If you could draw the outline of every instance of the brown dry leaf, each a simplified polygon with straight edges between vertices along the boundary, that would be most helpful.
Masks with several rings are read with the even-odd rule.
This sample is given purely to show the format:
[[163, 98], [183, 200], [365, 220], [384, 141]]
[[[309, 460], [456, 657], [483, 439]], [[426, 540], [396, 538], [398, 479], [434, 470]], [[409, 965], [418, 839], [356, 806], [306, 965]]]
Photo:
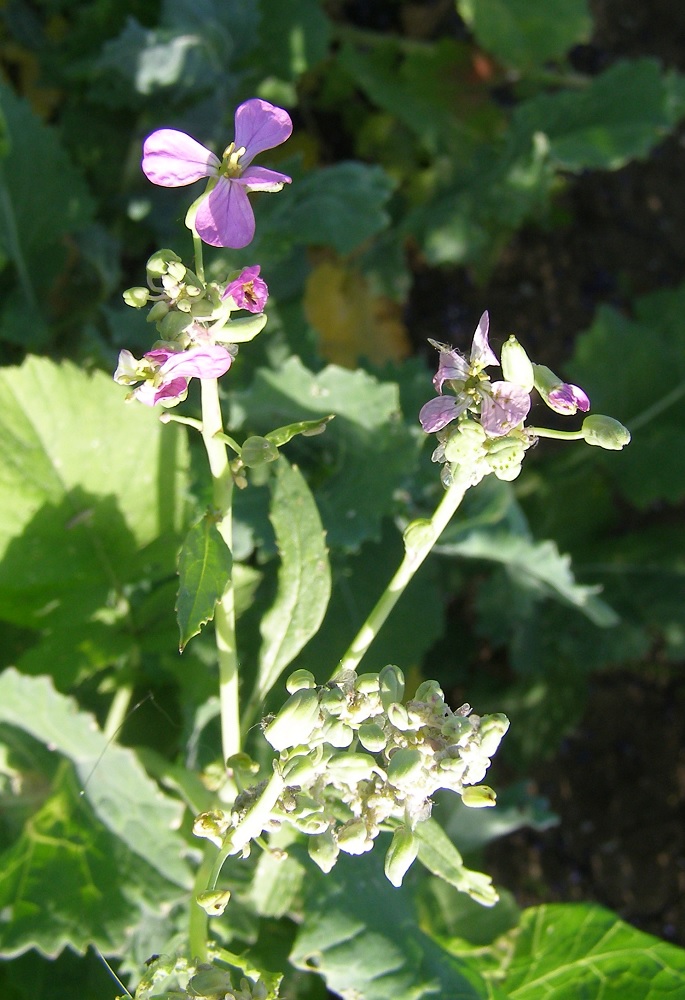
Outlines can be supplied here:
[[304, 307], [308, 321], [320, 335], [320, 353], [328, 361], [349, 368], [356, 368], [361, 357], [365, 357], [374, 364], [381, 364], [389, 360], [399, 361], [408, 356], [411, 350], [407, 330], [402, 321], [400, 305], [385, 296], [373, 296], [364, 275], [340, 262], [327, 260], [316, 265], [308, 277], [305, 290]]

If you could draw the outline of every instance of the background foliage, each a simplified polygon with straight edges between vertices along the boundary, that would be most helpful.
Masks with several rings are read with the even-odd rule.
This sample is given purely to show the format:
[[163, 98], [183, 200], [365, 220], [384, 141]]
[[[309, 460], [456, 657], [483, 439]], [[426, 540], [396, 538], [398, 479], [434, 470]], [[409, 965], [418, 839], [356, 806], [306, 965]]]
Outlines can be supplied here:
[[[255, 94], [289, 108], [295, 136], [271, 161], [294, 178], [287, 191], [256, 201], [257, 237], [248, 249], [208, 254], [209, 276], [258, 261], [271, 289], [267, 333], [241, 352], [226, 382], [232, 435], [264, 434], [275, 426], [337, 414], [322, 436], [295, 438], [287, 447], [293, 470], [267, 475], [237, 497], [235, 562], [246, 700], [268, 693], [288, 659], [326, 679], [400, 558], [402, 524], [431, 510], [441, 490], [415, 415], [431, 393], [429, 335], [465, 348], [509, 251], [539, 232], [565, 235], [574, 184], [621, 175], [633, 161], [656, 157], [685, 114], [685, 78], [650, 55], [592, 61], [594, 22], [586, 0], [463, 0], [447, 3], [239, 0], [5, 0], [0, 39], [0, 387], [0, 650], [0, 840], [0, 984], [6, 998], [111, 997], [116, 990], [88, 948], [95, 944], [133, 985], [143, 962], [181, 934], [196, 848], [188, 826], [208, 793], [186, 768], [212, 768], [218, 753], [211, 640], [196, 636], [180, 658], [174, 615], [177, 545], [208, 503], [194, 442], [141, 407], [126, 406], [111, 378], [119, 349], [147, 350], [151, 328], [120, 300], [121, 288], [140, 283], [145, 260], [158, 245], [190, 252], [178, 193], [150, 187], [139, 170], [141, 139], [160, 125], [181, 128], [220, 151], [230, 141], [234, 107]], [[503, 804], [475, 821], [441, 802], [446, 829], [468, 857], [511, 829], [548, 827], [555, 819], [522, 779], [541, 758], [552, 758], [581, 716], [592, 677], [619, 669], [667, 683], [678, 677], [685, 646], [682, 511], [685, 469], [671, 452], [682, 431], [685, 287], [677, 279], [593, 297], [585, 329], [533, 330], [531, 354], [586, 387], [594, 406], [629, 425], [634, 443], [620, 454], [540, 446], [515, 484], [485, 482], [474, 494], [364, 663], [367, 670], [398, 661], [413, 680], [436, 675], [455, 700], [509, 714], [513, 724], [502, 751]], [[685, 966], [681, 949], [643, 934], [595, 904], [534, 906], [521, 912], [510, 896], [488, 912], [430, 877], [394, 891], [366, 857], [316, 879], [295, 850], [274, 883], [267, 858], [231, 871], [233, 923], [225, 926], [226, 946], [261, 957], [266, 967], [290, 956], [286, 995], [314, 999], [355, 987], [367, 998], [442, 996], [530, 998], [586, 988], [588, 996], [650, 997], [676, 990]], [[313, 492], [332, 561], [331, 600], [317, 636], [282, 653], [283, 626], [298, 598], [287, 557], [299, 544], [286, 513], [304, 497], [298, 475]], [[108, 711], [126, 685], [134, 685], [138, 704], [120, 732], [108, 731]], [[499, 345], [514, 319], [504, 311], [491, 315]], [[304, 613], [302, 641], [317, 628], [316, 608]], [[284, 558], [278, 604], [278, 550]]]

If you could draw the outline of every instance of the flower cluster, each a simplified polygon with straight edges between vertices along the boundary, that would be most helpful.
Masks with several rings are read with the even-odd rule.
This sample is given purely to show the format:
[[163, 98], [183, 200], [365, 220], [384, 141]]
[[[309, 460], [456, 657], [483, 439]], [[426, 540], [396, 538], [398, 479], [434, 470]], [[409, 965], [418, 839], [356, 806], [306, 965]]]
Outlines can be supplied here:
[[291, 696], [276, 716], [263, 722], [264, 737], [279, 754], [272, 782], [263, 782], [238, 795], [230, 815], [204, 814], [196, 821], [195, 832], [231, 848], [230, 854], [250, 849], [243, 826], [252, 840], [285, 824], [308, 836], [309, 855], [325, 873], [331, 870], [341, 852], [354, 855], [370, 851], [381, 829], [395, 831], [386, 859], [386, 876], [397, 886], [418, 853], [417, 825], [430, 817], [434, 792], [448, 788], [460, 794], [465, 804], [473, 807], [494, 805], [494, 791], [481, 783], [509, 722], [500, 714], [478, 717], [467, 704], [452, 712], [435, 680], [422, 683], [413, 698], [403, 703], [404, 678], [398, 667], [390, 664], [379, 673], [363, 674], [348, 671], [321, 688], [307, 670], [296, 671], [286, 683]]
[[[173, 406], [185, 399], [190, 378], [218, 378], [228, 370], [238, 349], [236, 344], [250, 339], [262, 329], [266, 321], [262, 311], [268, 298], [268, 286], [259, 276], [260, 266], [252, 266], [232, 275], [225, 287], [213, 282], [202, 282], [173, 251], [165, 249], [153, 254], [147, 264], [148, 285], [128, 289], [124, 294], [125, 301], [135, 309], [150, 305], [147, 321], [155, 324], [160, 337], [154, 347], [139, 360], [127, 350], [121, 350], [114, 380], [120, 384], [135, 387], [129, 395], [146, 405]], [[232, 312], [243, 309], [255, 315], [235, 320]]]

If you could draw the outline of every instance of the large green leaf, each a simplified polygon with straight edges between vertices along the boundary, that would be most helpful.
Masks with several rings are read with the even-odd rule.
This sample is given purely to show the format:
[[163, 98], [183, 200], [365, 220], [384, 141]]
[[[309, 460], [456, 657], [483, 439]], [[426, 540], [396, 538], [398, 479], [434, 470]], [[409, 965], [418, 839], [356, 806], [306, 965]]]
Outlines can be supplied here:
[[382, 383], [361, 370], [353, 372], [331, 365], [318, 374], [308, 371], [297, 357], [291, 357], [276, 371], [260, 368], [249, 390], [234, 395], [234, 422], [240, 421], [251, 432], [266, 433], [274, 427], [305, 418], [324, 417], [334, 412], [336, 416], [321, 437], [292, 441], [290, 453], [304, 466], [315, 448], [319, 453], [319, 473], [314, 492], [329, 542], [333, 546], [354, 548], [367, 538], [378, 538], [381, 521], [392, 508], [394, 492], [416, 464], [416, 441], [400, 419], [398, 387], [393, 383]]
[[[92, 649], [102, 636], [104, 658], [121, 653], [121, 642], [110, 643], [105, 634], [119, 621], [123, 630], [129, 629], [129, 586], [139, 580], [159, 580], [173, 574], [177, 535], [183, 516], [187, 450], [184, 432], [176, 425], [161, 426], [155, 413], [135, 403], [126, 405], [122, 390], [103, 373], [87, 374], [68, 363], [57, 365], [46, 359], [30, 358], [19, 368], [6, 368], [0, 372], [3, 406], [0, 415], [0, 505], [4, 513], [0, 527], [0, 618], [40, 631], [54, 652], [56, 634], [63, 644], [62, 671], [57, 677], [61, 688], [71, 683], [84, 665], [97, 664], [99, 657]], [[52, 668], [46, 659], [42, 671]], [[42, 669], [35, 661], [30, 669]]]
[[573, 46], [589, 38], [592, 25], [587, 0], [546, 0], [542, 3], [532, 3], [528, 0], [457, 0], [458, 10], [471, 28], [479, 44], [503, 63], [524, 70], [541, 65], [549, 60], [561, 58]]
[[394, 888], [383, 875], [383, 848], [388, 842], [383, 835], [372, 853], [355, 857], [341, 856], [332, 872], [326, 875], [310, 867], [306, 876], [304, 917], [290, 959], [299, 968], [316, 970], [322, 974], [329, 988], [342, 996], [370, 1000], [473, 1000], [501, 996], [496, 992], [489, 992], [484, 980], [464, 962], [454, 957], [421, 931], [417, 923], [413, 898], [408, 887]]
[[262, 642], [255, 696], [261, 702], [280, 675], [319, 628], [327, 607], [331, 589], [331, 577], [324, 532], [314, 499], [301, 472], [281, 455], [275, 469], [270, 516], [280, 557], [277, 594], [274, 604], [262, 619], [260, 626]]
[[622, 921], [614, 913], [592, 904], [560, 904], [533, 908], [524, 912], [520, 930], [515, 938], [515, 950], [502, 987], [510, 1000], [559, 1000], [563, 997], [589, 997], [605, 1000], [655, 1000], [682, 995], [685, 988], [685, 951], [635, 929]]
[[521, 104], [515, 112], [512, 123], [515, 135], [543, 133], [549, 144], [549, 155], [559, 168], [574, 171], [586, 169], [617, 169], [633, 158], [644, 157], [672, 126], [674, 113], [683, 113], [673, 105], [672, 92], [676, 85], [676, 78], [663, 76], [657, 60], [643, 59], [620, 62], [591, 80], [585, 88], [540, 95]]
[[188, 888], [190, 884], [190, 871], [184, 859], [186, 845], [177, 830], [182, 813], [182, 804], [167, 798], [147, 775], [133, 751], [108, 741], [89, 714], [79, 711], [74, 700], [57, 692], [48, 677], [27, 677], [8, 667], [0, 676], [0, 722], [19, 728], [66, 757], [73, 763], [85, 797], [101, 823], [143, 861], [176, 885]]
[[184, 649], [188, 641], [201, 630], [202, 626], [213, 618], [216, 605], [223, 595], [231, 575], [232, 555], [216, 524], [216, 518], [209, 512], [188, 531], [179, 558], [179, 589], [176, 606], [180, 635], [180, 651]]

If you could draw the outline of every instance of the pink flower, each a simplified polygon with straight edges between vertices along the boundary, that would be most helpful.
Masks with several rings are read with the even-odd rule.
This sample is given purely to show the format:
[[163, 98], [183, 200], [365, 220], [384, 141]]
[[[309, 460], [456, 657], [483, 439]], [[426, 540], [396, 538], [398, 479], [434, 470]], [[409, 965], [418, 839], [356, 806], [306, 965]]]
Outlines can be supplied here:
[[583, 389], [573, 384], [566, 383], [547, 367], [543, 365], [533, 364], [534, 384], [546, 404], [556, 412], [566, 415], [574, 415], [577, 411], [586, 412], [590, 409], [590, 401]]
[[121, 384], [130, 385], [141, 382], [130, 395], [147, 406], [153, 406], [158, 402], [165, 406], [172, 406], [186, 398], [190, 378], [218, 378], [230, 368], [233, 358], [227, 349], [217, 344], [176, 352], [166, 348], [158, 348], [146, 353], [139, 362], [128, 350], [121, 350], [119, 357], [119, 363], [113, 379]]
[[[530, 410], [530, 395], [521, 386], [505, 381], [491, 383], [483, 373], [484, 369], [490, 365], [499, 363], [489, 344], [489, 317], [486, 311], [482, 316], [475, 332], [468, 362], [458, 351], [431, 341], [441, 352], [438, 370], [432, 381], [439, 395], [425, 404], [418, 415], [423, 428], [428, 433], [439, 431], [470, 408], [480, 413], [480, 422], [487, 435], [491, 437], [503, 436], [524, 420]], [[456, 395], [442, 395], [445, 383]]]
[[212, 246], [238, 248], [246, 247], [253, 239], [255, 227], [254, 215], [247, 196], [251, 191], [277, 191], [292, 180], [287, 175], [265, 168], [251, 165], [256, 154], [284, 143], [292, 133], [292, 122], [288, 112], [256, 97], [241, 104], [235, 112], [235, 140], [225, 149], [222, 161], [212, 152], [185, 133], [172, 129], [162, 129], [154, 132], [144, 141], [142, 170], [152, 183], [167, 187], [185, 186], [205, 177], [213, 179], [214, 183], [206, 198], [201, 201], [195, 219], [195, 229], [202, 240]]
[[260, 269], [259, 264], [244, 269], [235, 280], [229, 283], [221, 296], [223, 300], [231, 297], [238, 308], [245, 309], [253, 313], [263, 312], [268, 296], [268, 288], [266, 282], [259, 277]]

